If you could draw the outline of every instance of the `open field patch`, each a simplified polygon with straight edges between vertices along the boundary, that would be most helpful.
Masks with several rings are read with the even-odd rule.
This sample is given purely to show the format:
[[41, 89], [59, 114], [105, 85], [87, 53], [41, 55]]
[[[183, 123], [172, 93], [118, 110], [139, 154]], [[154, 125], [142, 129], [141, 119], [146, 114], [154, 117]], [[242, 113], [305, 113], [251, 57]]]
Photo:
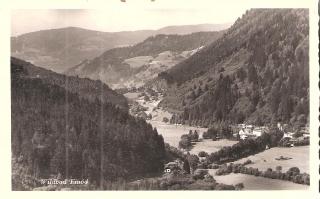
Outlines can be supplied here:
[[259, 177], [243, 174], [237, 174], [231, 173], [231, 174], [223, 176], [214, 176], [214, 177], [218, 183], [234, 184], [232, 185], [234, 185], [238, 183], [243, 183], [244, 185], [244, 190], [306, 190], [310, 187], [306, 185], [297, 184], [292, 182], [274, 179], [265, 178], [263, 177]]
[[[309, 173], [309, 146], [299, 146], [301, 147], [284, 148], [276, 147], [254, 155], [239, 160], [234, 163], [242, 163], [249, 159], [253, 161], [253, 164], [248, 165], [248, 167], [258, 168], [260, 170], [266, 170], [270, 168], [274, 170], [277, 166], [281, 166], [283, 171], [287, 171], [289, 168], [294, 167], [298, 167], [300, 170], [300, 172], [304, 172]], [[286, 160], [277, 160], [281, 156], [288, 159]]]

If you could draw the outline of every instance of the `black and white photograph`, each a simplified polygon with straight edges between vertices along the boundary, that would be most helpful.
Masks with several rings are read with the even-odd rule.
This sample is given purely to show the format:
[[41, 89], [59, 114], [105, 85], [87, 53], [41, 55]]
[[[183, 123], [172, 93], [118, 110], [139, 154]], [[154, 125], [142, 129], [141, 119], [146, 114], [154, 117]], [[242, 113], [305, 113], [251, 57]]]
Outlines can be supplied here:
[[10, 11], [10, 69], [10, 125], [11, 191], [136, 191], [211, 190], [213, 195], [217, 190], [240, 191], [310, 190], [311, 178], [310, 160], [319, 158], [318, 153], [310, 156], [311, 138], [317, 140], [317, 130], [310, 127], [311, 113], [319, 110], [311, 110], [310, 74], [316, 78], [318, 74], [309, 72], [312, 66], [318, 72], [319, 65], [310, 65], [310, 7], [290, 7], [290, 1], [284, 6], [259, 6], [232, 1], [186, 1], [178, 6], [166, 0], [148, 0], [140, 1], [126, 0], [116, 0], [106, 6], [91, 8], [40, 8], [33, 9], [15, 8]]

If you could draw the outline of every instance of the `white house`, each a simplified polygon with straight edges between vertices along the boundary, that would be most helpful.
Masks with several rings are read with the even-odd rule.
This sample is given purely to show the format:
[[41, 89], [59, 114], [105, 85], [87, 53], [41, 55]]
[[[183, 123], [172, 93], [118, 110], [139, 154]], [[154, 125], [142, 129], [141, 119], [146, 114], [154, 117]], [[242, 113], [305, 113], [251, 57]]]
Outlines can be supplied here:
[[248, 138], [255, 137], [257, 137], [251, 132], [253, 131], [249, 128], [244, 128], [240, 129], [239, 133], [240, 139], [244, 139], [243, 140]]
[[281, 131], [283, 131], [283, 126], [279, 121], [277, 124], [278, 129]]
[[245, 127], [240, 129], [239, 132], [240, 139], [255, 138], [261, 136], [266, 129], [266, 127], [255, 127], [252, 125], [245, 125]]
[[263, 132], [264, 131], [260, 128], [255, 128], [252, 132], [252, 134], [256, 136], [257, 137], [261, 136]]
[[283, 136], [283, 138], [286, 138], [287, 137], [291, 139], [293, 138], [293, 133], [291, 132], [285, 132]]

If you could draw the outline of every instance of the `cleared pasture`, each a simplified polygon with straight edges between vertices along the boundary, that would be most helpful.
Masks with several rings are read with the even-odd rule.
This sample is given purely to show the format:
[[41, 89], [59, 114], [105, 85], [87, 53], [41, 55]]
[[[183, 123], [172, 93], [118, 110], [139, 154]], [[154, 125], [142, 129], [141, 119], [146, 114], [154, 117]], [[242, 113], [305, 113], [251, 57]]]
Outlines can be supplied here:
[[214, 177], [218, 183], [231, 184], [243, 183], [244, 185], [244, 190], [305, 190], [309, 189], [309, 186], [305, 185], [298, 184], [288, 181], [279, 180], [275, 179], [271, 179], [262, 177], [258, 177], [244, 174], [237, 174], [231, 173], [231, 174], [223, 176], [214, 176]]
[[[277, 166], [281, 166], [282, 167], [282, 171], [287, 171], [289, 168], [294, 167], [298, 167], [300, 170], [300, 172], [304, 172], [309, 173], [309, 146], [298, 146], [300, 147], [284, 148], [276, 147], [254, 155], [239, 160], [234, 163], [242, 163], [249, 159], [253, 161], [253, 164], [250, 164], [246, 166], [256, 168], [263, 171], [268, 169], [269, 168], [273, 169], [274, 171]], [[275, 160], [282, 156], [285, 158], [290, 158], [292, 159], [284, 160]]]

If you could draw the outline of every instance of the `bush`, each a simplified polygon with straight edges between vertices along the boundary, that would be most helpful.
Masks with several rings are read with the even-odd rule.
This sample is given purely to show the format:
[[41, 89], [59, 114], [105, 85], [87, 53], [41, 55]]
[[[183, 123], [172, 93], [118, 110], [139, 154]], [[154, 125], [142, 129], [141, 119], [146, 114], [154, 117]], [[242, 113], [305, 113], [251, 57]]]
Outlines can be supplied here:
[[181, 140], [179, 142], [179, 148], [186, 149], [190, 149], [192, 145], [191, 140], [189, 135], [185, 134], [181, 136]]
[[229, 165], [225, 164], [220, 166], [218, 170], [216, 171], [216, 175], [226, 175], [231, 173], [233, 169], [233, 165], [234, 166], [231, 162]]
[[168, 123], [169, 121], [170, 120], [166, 117], [164, 117], [163, 120], [163, 122]]
[[197, 142], [199, 138], [199, 135], [197, 131], [195, 130], [193, 133], [192, 130], [190, 130], [188, 135], [190, 138], [192, 142]]
[[235, 185], [235, 190], [242, 190], [244, 188], [244, 184], [243, 183], [239, 183]]
[[204, 179], [207, 174], [208, 176], [208, 170], [201, 169], [197, 169], [192, 176], [192, 178], [195, 180], [197, 180], [202, 179], [200, 180]]
[[287, 174], [290, 176], [294, 176], [299, 174], [300, 172], [299, 168], [295, 167], [290, 168], [288, 171], [287, 170]]
[[198, 156], [201, 157], [207, 157], [208, 155], [208, 153], [204, 151], [202, 151], [198, 153]]
[[209, 164], [208, 167], [208, 169], [218, 169], [220, 166], [217, 164]]
[[276, 169], [276, 171], [281, 172], [282, 168], [281, 166], [277, 166]]
[[206, 176], [205, 174], [204, 181], [207, 182], [214, 183], [217, 181], [213, 178], [214, 177], [209, 174], [207, 174]]
[[235, 190], [235, 187], [232, 185], [228, 185], [220, 183], [216, 185], [215, 190]]
[[208, 169], [208, 166], [206, 162], [202, 162], [198, 164], [197, 168], [200, 169]]
[[253, 162], [249, 159], [247, 159], [242, 165], [244, 166], [249, 164], [253, 164]]
[[302, 140], [299, 140], [293, 145], [298, 146], [305, 146], [310, 145], [310, 138], [306, 138]]

